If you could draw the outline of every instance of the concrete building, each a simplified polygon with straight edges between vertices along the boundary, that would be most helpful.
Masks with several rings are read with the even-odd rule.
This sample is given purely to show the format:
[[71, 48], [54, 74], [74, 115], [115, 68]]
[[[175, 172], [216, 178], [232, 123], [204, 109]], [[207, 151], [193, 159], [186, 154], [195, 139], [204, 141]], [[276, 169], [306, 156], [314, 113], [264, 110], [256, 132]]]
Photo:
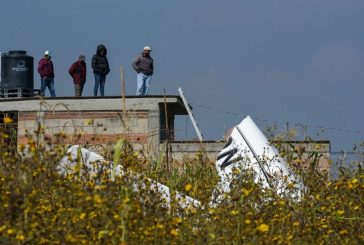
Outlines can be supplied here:
[[[50, 144], [77, 144], [90, 147], [97, 150], [103, 149], [110, 150], [119, 139], [124, 138], [130, 141], [136, 150], [149, 154], [158, 152], [162, 149], [161, 145], [166, 142], [167, 136], [171, 143], [169, 146], [170, 152], [174, 152], [173, 158], [180, 160], [184, 154], [193, 155], [201, 149], [201, 145], [197, 142], [175, 142], [174, 121], [176, 115], [187, 115], [187, 112], [179, 96], [149, 96], [145, 97], [129, 96], [125, 97], [125, 107], [121, 97], [66, 97], [44, 98], [39, 97], [23, 98], [12, 98], [0, 101], [1, 117], [9, 117], [13, 118], [12, 128], [16, 129], [16, 138], [12, 141], [17, 145], [25, 144], [37, 137], [37, 131], [42, 124], [42, 139]], [[211, 147], [205, 149], [210, 158], [214, 159], [217, 152], [221, 150], [223, 143], [211, 143]]]
[[328, 172], [331, 164], [330, 155], [331, 148], [330, 141], [326, 140], [304, 140], [302, 141], [275, 141], [271, 142], [278, 150], [282, 156], [284, 156], [287, 161], [296, 166], [300, 168], [312, 168], [320, 172]]
[[[129, 140], [132, 144], [134, 149], [148, 155], [166, 151], [165, 143], [168, 138], [168, 155], [175, 160], [180, 161], [187, 157], [192, 158], [196, 157], [196, 153], [203, 151], [210, 161], [215, 161], [217, 155], [223, 147], [226, 142], [216, 141], [183, 141], [175, 138], [174, 122], [177, 115], [188, 115], [180, 96], [148, 96], [144, 97], [126, 96], [124, 105], [121, 97], [110, 96], [106, 97], [66, 97], [44, 98], [39, 97], [17, 98], [11, 98], [4, 100], [0, 100], [0, 118], [9, 117], [13, 119], [12, 123], [5, 126], [0, 122], [0, 131], [13, 130], [13, 139], [6, 139], [10, 143], [18, 146], [26, 144], [31, 140], [41, 140], [49, 145], [56, 144], [78, 144], [98, 152], [102, 154], [102, 150], [110, 151], [118, 140], [122, 138]], [[293, 142], [298, 147], [306, 147], [306, 154], [315, 151], [324, 152], [320, 156], [326, 164], [320, 165], [320, 170], [328, 167], [330, 145], [329, 141], [321, 142], [311, 142]], [[285, 142], [286, 148], [281, 148], [289, 150], [292, 142]], [[41, 132], [40, 138], [38, 132]]]

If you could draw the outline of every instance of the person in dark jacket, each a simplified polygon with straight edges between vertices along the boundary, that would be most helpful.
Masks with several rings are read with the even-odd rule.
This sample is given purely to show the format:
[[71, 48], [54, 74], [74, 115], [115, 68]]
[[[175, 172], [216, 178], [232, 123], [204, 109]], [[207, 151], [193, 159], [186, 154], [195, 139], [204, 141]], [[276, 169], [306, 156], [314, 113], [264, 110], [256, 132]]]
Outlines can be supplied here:
[[77, 61], [73, 63], [69, 69], [69, 73], [73, 79], [75, 91], [75, 96], [82, 96], [82, 93], [84, 85], [86, 81], [86, 68], [85, 57], [84, 55], [80, 55]]
[[139, 96], [143, 96], [148, 95], [149, 90], [150, 88], [151, 78], [153, 74], [154, 67], [153, 62], [153, 60], [150, 55], [151, 49], [151, 48], [147, 46], [143, 48], [143, 53], [137, 56], [134, 60], [132, 64], [132, 65], [134, 69], [137, 73], [137, 88], [136, 95]]
[[107, 54], [107, 50], [105, 46], [103, 45], [98, 45], [96, 54], [93, 56], [92, 61], [92, 67], [95, 79], [94, 94], [94, 96], [97, 96], [98, 87], [100, 86], [100, 95], [104, 97], [104, 87], [106, 79], [106, 75], [110, 72], [109, 64], [106, 56]]
[[53, 63], [51, 60], [51, 54], [49, 50], [45, 51], [44, 56], [39, 62], [38, 69], [37, 69], [40, 75], [41, 79], [41, 96], [45, 96], [45, 91], [47, 86], [50, 92], [52, 98], [56, 96], [55, 92], [54, 81], [54, 76], [55, 78], [54, 71]]

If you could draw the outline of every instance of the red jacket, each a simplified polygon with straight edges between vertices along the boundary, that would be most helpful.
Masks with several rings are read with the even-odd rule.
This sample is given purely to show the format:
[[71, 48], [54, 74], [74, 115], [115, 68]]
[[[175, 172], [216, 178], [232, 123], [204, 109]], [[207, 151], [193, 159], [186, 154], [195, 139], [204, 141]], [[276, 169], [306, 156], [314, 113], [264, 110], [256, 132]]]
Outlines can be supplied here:
[[86, 82], [86, 64], [85, 62], [75, 61], [77, 62], [73, 63], [69, 69], [69, 73], [73, 79], [74, 83], [77, 84], [82, 84]]
[[54, 78], [54, 70], [52, 61], [45, 58], [42, 58], [39, 62], [38, 71], [41, 77]]

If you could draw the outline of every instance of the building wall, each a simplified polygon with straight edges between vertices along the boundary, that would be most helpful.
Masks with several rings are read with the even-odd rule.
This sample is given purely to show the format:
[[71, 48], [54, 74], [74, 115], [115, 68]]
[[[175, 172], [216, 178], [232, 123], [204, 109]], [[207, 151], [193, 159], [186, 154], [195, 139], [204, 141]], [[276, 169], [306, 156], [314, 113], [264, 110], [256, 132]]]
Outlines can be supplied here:
[[[86, 146], [97, 145], [109, 146], [110, 149], [121, 138], [129, 140], [137, 150], [142, 150], [148, 153], [158, 151], [160, 142], [163, 141], [161, 131], [161, 124], [163, 123], [164, 116], [161, 121], [162, 110], [168, 107], [169, 123], [173, 123], [174, 114], [186, 114], [185, 109], [178, 96], [150, 96], [142, 97], [130, 96], [124, 99], [117, 97], [83, 97], [77, 98], [73, 97], [39, 98], [18, 98], [0, 101], [0, 111], [7, 112], [11, 111], [17, 114], [17, 141], [18, 145], [25, 144], [31, 139], [40, 139], [50, 144], [78, 144]], [[41, 137], [36, 136], [41, 125]], [[125, 118], [123, 118], [123, 109], [125, 109]]]
[[210, 162], [215, 162], [218, 155], [223, 148], [226, 142], [209, 141], [201, 142], [183, 141], [181, 142], [174, 142], [170, 143], [171, 148], [171, 154], [174, 160], [181, 162], [190, 159], [195, 159], [200, 157], [200, 153], [207, 157]]
[[[331, 163], [330, 158], [330, 150], [331, 146], [329, 141], [316, 141], [311, 140], [307, 141], [294, 141], [272, 142], [283, 156], [287, 155], [290, 158], [285, 157], [288, 161], [300, 168], [308, 168], [313, 167], [320, 172], [329, 171]], [[310, 166], [315, 163], [315, 166]]]
[[81, 145], [106, 144], [114, 144], [119, 138], [125, 138], [131, 141], [139, 150], [147, 146], [150, 133], [148, 129], [149, 120], [149, 115], [148, 111], [130, 111], [126, 113], [126, 120], [122, 120], [122, 113], [118, 111], [57, 111], [51, 112], [19, 112], [18, 117], [18, 144], [24, 144], [28, 142], [29, 138], [29, 134], [35, 136], [38, 129], [38, 123], [43, 126], [44, 139], [50, 143], [80, 144]]
[[[128, 139], [133, 145], [136, 150], [141, 150], [148, 155], [165, 151], [166, 127], [164, 111], [167, 107], [169, 130], [173, 132], [174, 116], [187, 114], [178, 96], [170, 96], [166, 98], [159, 96], [152, 97], [132, 97], [125, 99], [125, 107], [120, 97], [111, 97], [51, 98], [47, 99], [31, 98], [14, 99], [1, 101], [0, 106], [0, 112], [10, 112], [17, 114], [17, 145], [25, 144], [31, 139], [35, 139], [40, 128], [41, 134], [40, 140], [50, 144], [77, 144], [87, 147], [102, 146], [109, 150], [113, 149], [114, 144], [121, 138]], [[224, 142], [185, 142], [174, 142], [173, 133], [168, 135], [171, 155], [174, 159], [180, 162], [187, 158], [196, 158], [203, 153], [211, 162], [215, 162], [218, 154], [224, 146]], [[307, 165], [310, 159], [309, 157], [312, 152], [319, 153], [319, 170], [326, 170], [329, 166], [329, 160], [330, 142], [284, 142], [278, 149], [282, 154], [286, 151], [294, 151], [295, 159], [288, 159], [298, 164]], [[123, 106], [127, 110], [124, 120], [122, 110]], [[299, 155], [301, 150], [305, 151], [304, 155]]]
[[[311, 163], [317, 163], [317, 165], [313, 167], [320, 172], [329, 171], [330, 165], [330, 141], [284, 141], [282, 142], [271, 142], [276, 146], [280, 153], [289, 163], [299, 167], [309, 168]], [[225, 142], [215, 142], [211, 141], [209, 142], [174, 142], [170, 143], [171, 147], [171, 154], [174, 160], [182, 162], [186, 159], [196, 158], [198, 153], [203, 153], [211, 162], [215, 162], [218, 155], [225, 145]]]

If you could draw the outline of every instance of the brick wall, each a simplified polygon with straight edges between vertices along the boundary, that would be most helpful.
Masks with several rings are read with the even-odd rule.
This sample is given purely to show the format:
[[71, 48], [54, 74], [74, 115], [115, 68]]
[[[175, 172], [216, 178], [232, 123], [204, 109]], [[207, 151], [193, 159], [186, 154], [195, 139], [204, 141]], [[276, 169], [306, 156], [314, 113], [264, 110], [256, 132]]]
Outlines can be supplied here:
[[[110, 119], [114, 118], [121, 119], [122, 117], [122, 112], [116, 111], [53, 111], [55, 112], [49, 111], [45, 111], [43, 114], [45, 119], [91, 119], [89, 118], [96, 119], [100, 118], [105, 119]], [[38, 112], [19, 112], [18, 116], [18, 120], [20, 121], [33, 120], [37, 120], [37, 115], [41, 114]], [[126, 114], [127, 118], [131, 119], [132, 118], [148, 118], [148, 111], [128, 111]]]
[[119, 138], [126, 138], [134, 143], [143, 145], [148, 143], [148, 136], [151, 132], [148, 132], [148, 111], [128, 111], [126, 114], [126, 120], [122, 122], [122, 113], [119, 111], [48, 111], [44, 112], [19, 112], [18, 119], [18, 144], [23, 144], [28, 142], [29, 135], [36, 135], [39, 121], [44, 127], [44, 139], [50, 143], [88, 144], [104, 144], [116, 142]]

